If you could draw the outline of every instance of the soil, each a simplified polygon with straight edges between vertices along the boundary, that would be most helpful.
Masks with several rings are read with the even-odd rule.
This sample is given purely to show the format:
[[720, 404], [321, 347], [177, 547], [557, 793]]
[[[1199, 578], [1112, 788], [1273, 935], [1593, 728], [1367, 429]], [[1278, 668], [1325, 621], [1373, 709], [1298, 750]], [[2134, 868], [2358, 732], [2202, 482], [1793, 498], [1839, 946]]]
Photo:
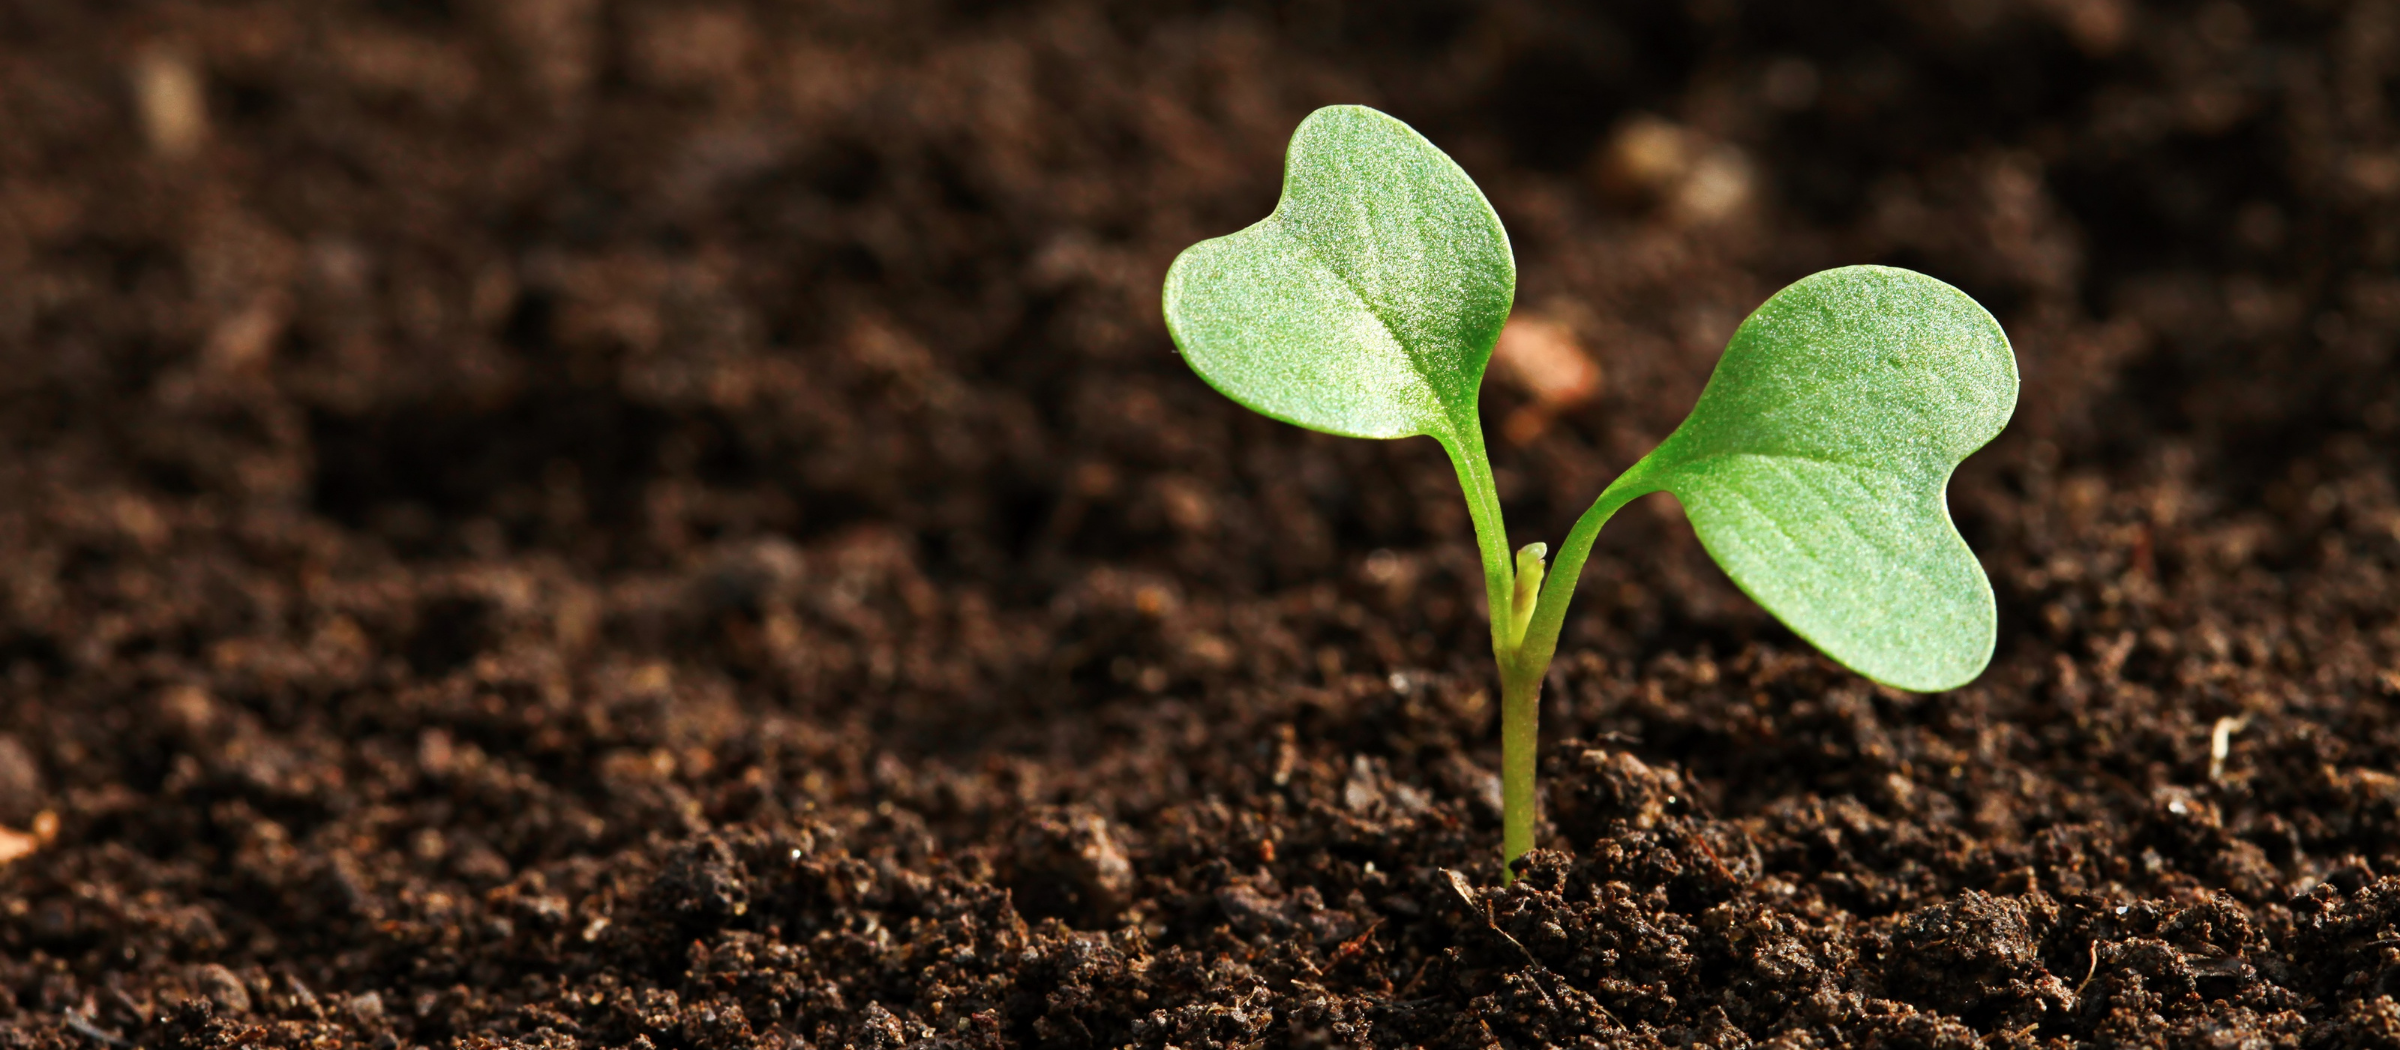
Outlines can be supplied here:
[[[831, 0], [805, 5], [609, 0], [0, 0], [0, 825], [0, 1048], [1176, 1046], [2396, 1046], [2400, 1033], [2400, 19], [2389, 0], [1964, 0], [1943, 4], [1142, 3]], [[1492, 675], [1466, 515], [1435, 446], [1314, 436], [1249, 415], [1202, 386], [1170, 351], [1155, 296], [1174, 252], [1266, 212], [1291, 127], [1326, 102], [1374, 103], [1419, 126], [1482, 182], [1516, 238], [1520, 311], [1598, 365], [1596, 398], [1561, 406], [1496, 372], [1485, 405], [1518, 542], [1550, 538], [1682, 416], [1738, 318], [1785, 281], [1844, 262], [1906, 264], [1959, 284], [2007, 324], [2025, 377], [2016, 421], [1954, 479], [1950, 503], [1999, 593], [2000, 651], [1973, 686], [1933, 697], [1879, 690], [1822, 659], [1730, 587], [1662, 496], [1603, 536], [1545, 697], [1545, 846], [1501, 887]]]

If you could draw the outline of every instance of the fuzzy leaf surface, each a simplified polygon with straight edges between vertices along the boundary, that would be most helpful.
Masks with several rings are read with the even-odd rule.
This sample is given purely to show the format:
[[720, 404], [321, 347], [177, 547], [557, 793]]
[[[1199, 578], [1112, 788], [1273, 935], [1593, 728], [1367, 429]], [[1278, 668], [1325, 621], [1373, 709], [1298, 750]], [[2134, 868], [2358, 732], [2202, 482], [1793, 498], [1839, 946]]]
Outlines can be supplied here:
[[1432, 435], [1450, 445], [1476, 426], [1477, 389], [1514, 295], [1515, 269], [1506, 234], [1491, 206], [1464, 171], [1436, 146], [1395, 118], [1362, 106], [1335, 106], [1315, 111], [1290, 140], [1282, 197], [1270, 216], [1241, 231], [1194, 245], [1178, 256], [1166, 279], [1163, 302], [1168, 328], [1187, 362], [1208, 383], [1242, 405], [1285, 422], [1339, 435], [1380, 438]]
[[1669, 490], [1681, 501], [1702, 543], [1740, 588], [1822, 651], [1869, 678], [1917, 692], [1955, 688], [1979, 674], [1992, 655], [1997, 625], [1993, 593], [1985, 573], [1949, 518], [1945, 488], [1957, 464], [1996, 435], [2013, 413], [2019, 384], [2013, 354], [1998, 321], [1960, 290], [1923, 274], [1888, 267], [1850, 266], [1814, 274], [1775, 294], [1740, 326], [1689, 418], [1615, 486], [1623, 493]]

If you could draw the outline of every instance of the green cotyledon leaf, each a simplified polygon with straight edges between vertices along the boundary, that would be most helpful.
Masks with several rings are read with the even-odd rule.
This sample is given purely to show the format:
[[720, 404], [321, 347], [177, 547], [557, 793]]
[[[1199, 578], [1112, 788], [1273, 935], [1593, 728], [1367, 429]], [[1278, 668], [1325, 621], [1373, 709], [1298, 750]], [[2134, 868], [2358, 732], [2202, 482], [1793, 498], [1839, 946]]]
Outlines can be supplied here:
[[1247, 408], [1303, 427], [1347, 436], [1381, 438], [1432, 435], [1455, 450], [1468, 432], [1481, 455], [1476, 390], [1513, 298], [1516, 269], [1506, 235], [1489, 202], [1454, 161], [1406, 124], [1366, 106], [1334, 106], [1316, 111], [1296, 129], [1288, 149], [1282, 197], [1269, 217], [1243, 230], [1194, 245], [1177, 257], [1166, 279], [1162, 305], [1170, 333], [1189, 365], [1208, 383]]
[[1932, 277], [1892, 267], [1852, 266], [1817, 273], [1776, 293], [1739, 327], [1692, 413], [1668, 439], [1620, 479], [1604, 502], [1662, 489], [1678, 497], [1706, 549], [1742, 590], [1822, 651], [1869, 678], [1908, 690], [1933, 691], [1960, 686], [1982, 672], [1994, 649], [1996, 618], [1991, 584], [1949, 518], [1944, 488], [1958, 463], [2001, 431], [2013, 412], [2019, 386], [2014, 357], [1999, 323], [1966, 294]]

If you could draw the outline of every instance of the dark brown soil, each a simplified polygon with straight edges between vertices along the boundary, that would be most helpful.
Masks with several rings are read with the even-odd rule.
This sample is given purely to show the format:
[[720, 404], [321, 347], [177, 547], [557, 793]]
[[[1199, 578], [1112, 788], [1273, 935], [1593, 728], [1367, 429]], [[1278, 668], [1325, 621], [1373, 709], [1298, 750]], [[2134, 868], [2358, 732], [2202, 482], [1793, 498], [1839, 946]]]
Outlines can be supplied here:
[[[122, 1048], [1484, 1045], [2393, 1047], [2400, 1029], [2400, 8], [2387, 0], [1548, 4], [718, 3], [649, 0], [0, 0], [0, 825], [0, 979], [0, 1048]], [[1486, 415], [1529, 419], [1498, 463], [1520, 542], [1550, 538], [1688, 408], [1733, 322], [1778, 285], [1825, 265], [1890, 261], [1959, 283], [2009, 326], [2026, 379], [2018, 420], [1958, 476], [1951, 503], [2001, 595], [2001, 651], [1975, 686], [1924, 698], [1876, 689], [1826, 663], [1730, 588], [1664, 501], [1603, 536], [1547, 697], [1547, 845], [1515, 887], [1499, 889], [1492, 680], [1464, 511], [1434, 446], [1325, 439], [1248, 415], [1202, 386], [1169, 350], [1155, 296], [1174, 251], [1262, 215], [1298, 118], [1337, 100], [1387, 107], [1450, 149], [1490, 192], [1517, 241], [1521, 309], [1572, 331], [1604, 372], [1596, 402], [1528, 418], [1522, 389], [1496, 377]], [[1645, 176], [1619, 130], [1641, 113], [1670, 119], [1705, 172]]]

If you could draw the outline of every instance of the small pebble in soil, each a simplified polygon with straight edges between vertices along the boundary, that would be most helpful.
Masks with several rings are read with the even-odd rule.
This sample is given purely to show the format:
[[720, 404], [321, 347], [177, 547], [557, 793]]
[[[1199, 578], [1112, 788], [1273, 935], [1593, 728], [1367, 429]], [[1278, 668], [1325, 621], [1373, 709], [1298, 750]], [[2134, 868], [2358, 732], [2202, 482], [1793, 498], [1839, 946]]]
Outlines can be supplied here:
[[0, 733], [0, 824], [18, 828], [26, 827], [41, 810], [44, 796], [41, 770], [32, 752], [17, 735]]

